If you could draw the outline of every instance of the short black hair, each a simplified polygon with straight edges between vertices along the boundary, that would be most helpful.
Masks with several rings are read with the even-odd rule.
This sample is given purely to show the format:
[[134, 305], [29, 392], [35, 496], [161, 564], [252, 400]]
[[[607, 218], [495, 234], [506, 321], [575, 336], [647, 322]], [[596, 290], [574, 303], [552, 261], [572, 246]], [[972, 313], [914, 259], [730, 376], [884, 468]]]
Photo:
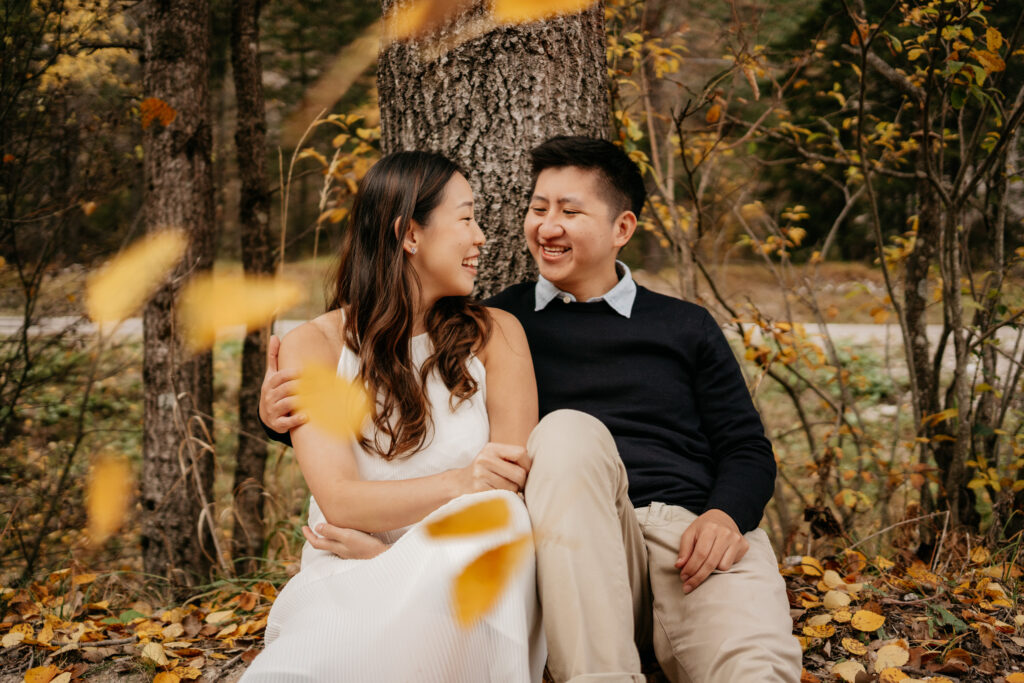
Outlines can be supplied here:
[[583, 136], [555, 136], [532, 149], [530, 153], [531, 158], [533, 187], [542, 171], [552, 168], [575, 167], [597, 171], [609, 193], [609, 204], [619, 212], [629, 210], [639, 217], [647, 195], [642, 175], [638, 166], [621, 148], [606, 140]]

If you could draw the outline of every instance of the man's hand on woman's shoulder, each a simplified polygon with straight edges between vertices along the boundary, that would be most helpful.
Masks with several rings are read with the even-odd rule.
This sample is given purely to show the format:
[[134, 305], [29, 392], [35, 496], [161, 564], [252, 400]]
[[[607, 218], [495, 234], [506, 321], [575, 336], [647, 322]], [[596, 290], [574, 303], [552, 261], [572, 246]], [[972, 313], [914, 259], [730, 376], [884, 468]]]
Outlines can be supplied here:
[[304, 414], [295, 412], [296, 404], [295, 394], [299, 369], [278, 370], [278, 358], [280, 347], [280, 341], [276, 335], [272, 335], [268, 344], [266, 370], [261, 388], [259, 406], [259, 416], [266, 426], [277, 433], [286, 434], [292, 429], [306, 423], [308, 419]]

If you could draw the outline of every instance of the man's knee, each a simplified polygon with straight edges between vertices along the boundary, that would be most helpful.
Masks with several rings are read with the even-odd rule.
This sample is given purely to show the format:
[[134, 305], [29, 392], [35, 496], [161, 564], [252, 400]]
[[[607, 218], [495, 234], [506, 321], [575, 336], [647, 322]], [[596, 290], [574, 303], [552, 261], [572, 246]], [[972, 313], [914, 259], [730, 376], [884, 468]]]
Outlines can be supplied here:
[[601, 421], [590, 415], [577, 410], [562, 409], [550, 413], [543, 418], [530, 435], [527, 448], [533, 462], [530, 476], [539, 473], [543, 476], [571, 475], [583, 468], [617, 466], [620, 462], [612, 435]]

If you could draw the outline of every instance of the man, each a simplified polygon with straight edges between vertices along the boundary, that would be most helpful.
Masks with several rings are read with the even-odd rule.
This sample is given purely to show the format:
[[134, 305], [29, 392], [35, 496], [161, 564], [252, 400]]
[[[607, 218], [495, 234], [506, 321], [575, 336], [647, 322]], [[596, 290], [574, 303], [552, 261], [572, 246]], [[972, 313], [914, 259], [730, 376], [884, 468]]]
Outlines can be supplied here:
[[[526, 447], [533, 461], [523, 494], [537, 535], [538, 586], [549, 648], [548, 670], [556, 681], [642, 681], [641, 653], [652, 649], [665, 674], [674, 682], [798, 681], [802, 654], [792, 631], [785, 590], [768, 537], [757, 526], [774, 488], [774, 455], [734, 357], [719, 327], [704, 308], [638, 287], [617, 254], [633, 235], [646, 195], [640, 171], [624, 152], [605, 140], [559, 136], [532, 150], [534, 186], [524, 225], [527, 243], [541, 273], [537, 282], [514, 285], [486, 303], [517, 315], [527, 334], [537, 377], [541, 419]], [[268, 371], [260, 415], [281, 431], [302, 417], [291, 415], [287, 376]], [[346, 556], [358, 555], [366, 538], [357, 532], [327, 527], [318, 542]]]

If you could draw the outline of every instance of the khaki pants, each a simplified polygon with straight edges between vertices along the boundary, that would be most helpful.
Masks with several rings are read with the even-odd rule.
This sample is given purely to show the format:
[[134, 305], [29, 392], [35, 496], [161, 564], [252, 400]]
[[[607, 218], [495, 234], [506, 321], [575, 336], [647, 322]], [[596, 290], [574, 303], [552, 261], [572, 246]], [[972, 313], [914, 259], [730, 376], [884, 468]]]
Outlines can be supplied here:
[[668, 679], [681, 683], [799, 681], [801, 669], [801, 650], [793, 632], [785, 586], [767, 536], [760, 528], [745, 534], [751, 549], [727, 572], [716, 571], [687, 596], [674, 566], [682, 533], [697, 516], [683, 508], [659, 503], [635, 510], [629, 501], [626, 473], [610, 433], [599, 420], [578, 411], [562, 410], [547, 415], [532, 433], [527, 448], [534, 460], [524, 494], [535, 532], [538, 587], [549, 650], [548, 669], [555, 681], [643, 681], [639, 651], [651, 647]]

